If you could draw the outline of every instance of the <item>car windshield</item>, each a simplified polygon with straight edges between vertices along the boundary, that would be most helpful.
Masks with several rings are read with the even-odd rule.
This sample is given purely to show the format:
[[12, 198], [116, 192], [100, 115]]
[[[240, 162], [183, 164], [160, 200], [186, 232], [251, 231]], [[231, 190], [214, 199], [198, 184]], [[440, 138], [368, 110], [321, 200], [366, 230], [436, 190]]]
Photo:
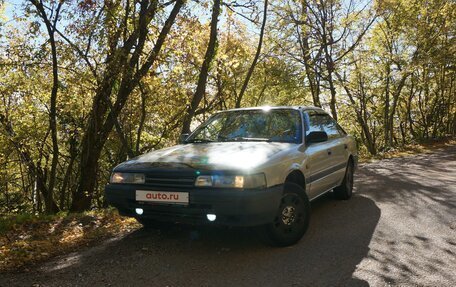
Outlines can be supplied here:
[[290, 109], [273, 109], [269, 110], [242, 110], [222, 112], [217, 114], [212, 117], [205, 123], [198, 127], [195, 131], [185, 142], [192, 142], [218, 142], [241, 141], [258, 141], [279, 142], [300, 143], [302, 134], [301, 125], [301, 119], [299, 111]]

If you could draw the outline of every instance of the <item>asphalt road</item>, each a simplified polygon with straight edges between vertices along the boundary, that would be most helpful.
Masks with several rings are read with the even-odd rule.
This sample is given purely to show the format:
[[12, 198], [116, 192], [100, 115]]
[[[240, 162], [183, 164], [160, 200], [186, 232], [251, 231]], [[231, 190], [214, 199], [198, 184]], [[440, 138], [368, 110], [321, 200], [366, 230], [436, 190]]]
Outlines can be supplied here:
[[118, 238], [95, 247], [60, 257], [28, 272], [0, 274], [0, 286], [397, 286], [456, 286], [456, 145], [428, 154], [388, 160], [362, 165], [357, 172], [355, 194], [350, 201], [337, 201], [329, 194], [312, 203], [312, 215], [310, 227], [306, 235], [297, 245], [286, 248], [271, 248], [259, 241], [252, 230], [239, 229], [174, 227], [168, 230], [158, 231], [138, 230], [122, 238]]

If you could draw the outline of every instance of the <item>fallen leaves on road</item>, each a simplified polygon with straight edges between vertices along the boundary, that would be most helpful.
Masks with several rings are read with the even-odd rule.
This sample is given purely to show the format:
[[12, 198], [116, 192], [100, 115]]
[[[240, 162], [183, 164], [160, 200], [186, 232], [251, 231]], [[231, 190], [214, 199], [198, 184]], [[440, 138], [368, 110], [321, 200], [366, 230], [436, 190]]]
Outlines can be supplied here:
[[390, 150], [384, 152], [380, 152], [375, 156], [364, 154], [360, 154], [360, 162], [371, 162], [377, 160], [395, 158], [409, 156], [424, 153], [428, 153], [438, 149], [453, 145], [456, 145], [456, 139], [452, 138], [444, 138], [446, 139], [432, 140], [428, 142], [406, 145], [402, 147], [395, 148], [391, 148]]
[[115, 210], [111, 209], [106, 210], [92, 211], [80, 214], [61, 214], [49, 216], [44, 216], [22, 215], [0, 218], [0, 271], [13, 270], [22, 267], [27, 264], [38, 262], [60, 254], [75, 250], [80, 247], [89, 245], [105, 239], [124, 234], [140, 227], [136, 220], [119, 216]]

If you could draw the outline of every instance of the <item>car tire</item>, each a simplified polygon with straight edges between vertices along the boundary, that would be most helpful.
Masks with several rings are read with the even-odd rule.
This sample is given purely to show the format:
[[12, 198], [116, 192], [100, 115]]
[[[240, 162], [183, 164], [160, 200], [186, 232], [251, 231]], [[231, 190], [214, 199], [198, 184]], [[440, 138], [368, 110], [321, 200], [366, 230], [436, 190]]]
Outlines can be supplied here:
[[283, 247], [292, 245], [298, 242], [304, 235], [308, 228], [310, 217], [310, 204], [304, 189], [297, 184], [286, 182], [284, 185], [284, 190], [278, 210], [272, 222], [262, 227], [262, 233], [268, 244], [279, 247]]
[[341, 185], [335, 188], [334, 189], [334, 194], [337, 199], [343, 200], [347, 200], [351, 198], [353, 191], [354, 168], [353, 164], [351, 160], [349, 160], [347, 164], [345, 175]]

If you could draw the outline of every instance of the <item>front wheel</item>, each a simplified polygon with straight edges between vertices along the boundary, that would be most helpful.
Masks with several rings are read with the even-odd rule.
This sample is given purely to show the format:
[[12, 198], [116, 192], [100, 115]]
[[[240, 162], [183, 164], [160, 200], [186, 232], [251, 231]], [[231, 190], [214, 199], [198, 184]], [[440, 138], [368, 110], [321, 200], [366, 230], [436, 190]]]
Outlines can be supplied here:
[[337, 199], [345, 200], [349, 199], [352, 195], [353, 190], [354, 174], [354, 169], [353, 164], [351, 160], [349, 160], [347, 166], [344, 178], [342, 184], [334, 189], [334, 193]]
[[266, 236], [266, 238], [271, 245], [283, 247], [292, 245], [298, 242], [304, 235], [308, 228], [310, 216], [310, 206], [309, 201], [303, 188], [296, 184], [292, 183], [284, 183], [284, 192], [278, 209], [272, 222], [264, 226], [263, 227], [263, 231]]

